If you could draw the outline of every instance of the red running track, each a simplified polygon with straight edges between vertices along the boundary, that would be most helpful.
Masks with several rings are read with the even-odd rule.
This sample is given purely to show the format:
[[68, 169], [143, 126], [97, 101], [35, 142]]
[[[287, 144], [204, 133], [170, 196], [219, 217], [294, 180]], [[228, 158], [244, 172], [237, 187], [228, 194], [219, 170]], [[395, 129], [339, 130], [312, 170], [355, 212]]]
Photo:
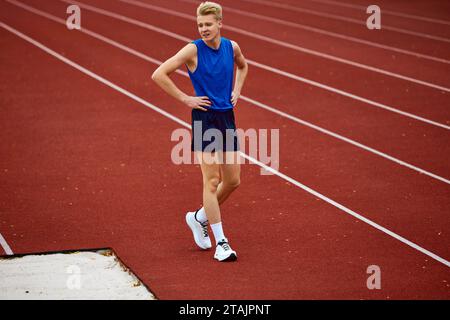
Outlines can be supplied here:
[[[183, 221], [185, 211], [196, 207], [201, 203], [200, 169], [190, 165], [174, 166], [170, 160], [171, 134], [179, 125], [74, 69], [2, 28], [2, 53], [1, 105], [4, 111], [1, 124], [2, 135], [9, 138], [2, 148], [2, 167], [1, 232], [15, 253], [111, 246], [161, 299], [358, 299], [448, 298], [448, 267], [360, 221], [276, 176], [261, 176], [255, 165], [244, 165], [241, 189], [224, 206], [224, 224], [234, 247], [239, 251], [239, 262], [235, 264], [216, 264], [211, 254], [196, 250]], [[281, 128], [280, 171], [448, 260], [448, 232], [449, 192], [448, 185], [417, 173], [255, 107], [243, 101], [237, 109], [238, 126], [245, 128]], [[59, 53], [180, 118], [189, 123], [189, 111], [164, 95], [148, 78], [156, 66], [79, 32], [71, 32], [61, 25], [2, 2], [1, 20]], [[160, 60], [166, 58], [183, 44], [179, 41], [95, 14], [83, 11], [84, 26]], [[383, 290], [371, 291], [366, 288], [366, 268], [372, 264], [380, 265], [382, 272]], [[429, 146], [432, 157], [420, 164], [427, 168], [434, 162], [441, 175], [448, 177], [444, 153], [437, 152], [442, 145], [438, 142]], [[53, 14], [65, 12], [65, 4], [57, 1], [26, 1]], [[247, 87], [270, 93], [252, 68]], [[359, 137], [367, 136], [369, 131], [384, 131], [379, 126], [361, 123], [355, 134]], [[280, 81], [297, 89], [297, 84], [268, 73], [261, 73], [270, 84]], [[380, 110], [379, 118], [402, 125], [402, 120]], [[176, 80], [184, 90], [190, 90], [189, 80], [176, 74]], [[186, 20], [168, 18], [179, 31], [186, 27]], [[246, 55], [261, 55], [249, 40]], [[245, 94], [265, 102], [256, 90], [246, 89]], [[409, 130], [436, 130], [413, 122]], [[360, 117], [371, 119], [373, 112], [362, 107]], [[133, 16], [141, 20], [141, 11], [128, 7]], [[116, 4], [91, 2], [112, 10]], [[400, 149], [399, 155], [410, 161], [410, 154]], [[448, 133], [440, 128], [443, 141], [448, 141]], [[379, 145], [397, 142], [379, 139]], [[347, 109], [343, 108], [339, 117], [345, 118]], [[155, 24], [156, 17], [146, 12]], [[324, 125], [333, 126], [324, 118]], [[414, 149], [415, 139], [409, 145]]]

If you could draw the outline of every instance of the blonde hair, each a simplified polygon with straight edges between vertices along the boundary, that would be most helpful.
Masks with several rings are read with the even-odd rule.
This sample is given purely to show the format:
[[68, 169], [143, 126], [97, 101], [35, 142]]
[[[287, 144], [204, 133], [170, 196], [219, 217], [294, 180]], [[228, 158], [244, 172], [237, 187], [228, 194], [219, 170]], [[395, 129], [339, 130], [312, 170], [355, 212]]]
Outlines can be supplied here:
[[207, 2], [203, 2], [198, 6], [197, 11], [197, 16], [203, 16], [213, 14], [218, 21], [222, 20], [222, 8], [219, 4], [214, 2], [206, 1]]

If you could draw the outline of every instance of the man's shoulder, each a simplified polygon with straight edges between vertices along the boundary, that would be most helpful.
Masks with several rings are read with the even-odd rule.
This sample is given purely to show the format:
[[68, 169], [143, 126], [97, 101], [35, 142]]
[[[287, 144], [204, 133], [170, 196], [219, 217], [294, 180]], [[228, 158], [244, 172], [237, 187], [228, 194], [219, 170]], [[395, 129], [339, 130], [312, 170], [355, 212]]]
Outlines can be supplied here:
[[239, 52], [240, 52], [240, 48], [237, 42], [232, 40], [229, 40], [231, 43], [233, 50], [233, 51], [235, 54]]
[[238, 43], [236, 41], [228, 39], [230, 42], [233, 48], [234, 49], [239, 47]]
[[199, 41], [197, 41], [202, 39], [196, 39], [198, 40], [193, 40], [187, 43], [186, 44], [182, 49], [179, 50], [197, 50], [199, 43]]
[[188, 43], [182, 48], [178, 51], [178, 55], [182, 56], [188, 59], [192, 58], [193, 56], [197, 54], [197, 47], [194, 43], [190, 42], [191, 43]]
[[193, 40], [192, 42], [187, 43], [185, 47], [184, 48], [190, 49], [190, 50], [198, 48], [197, 47], [197, 42], [196, 44]]
[[203, 40], [201, 39], [197, 39], [189, 42], [184, 48], [186, 48], [192, 52], [195, 53], [203, 46]]

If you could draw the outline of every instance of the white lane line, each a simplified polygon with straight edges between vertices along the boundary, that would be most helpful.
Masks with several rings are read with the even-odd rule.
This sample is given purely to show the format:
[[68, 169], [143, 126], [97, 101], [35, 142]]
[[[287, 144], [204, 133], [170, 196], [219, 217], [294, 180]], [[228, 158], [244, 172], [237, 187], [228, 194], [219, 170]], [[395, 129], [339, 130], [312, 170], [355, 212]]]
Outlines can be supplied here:
[[[382, 12], [383, 16], [385, 14], [402, 17], [412, 19], [424, 21], [434, 23], [448, 25], [450, 25], [450, 21], [427, 17], [414, 15], [388, 10], [387, 10], [383, 7], [381, 7]], [[350, 8], [354, 9], [363, 10], [365, 11], [367, 7], [358, 5], [339, 2], [335, 1], [325, 0], [309, 0], [309, 1], [328, 4]]]
[[289, 119], [295, 122], [313, 129], [340, 140], [386, 159], [405, 167], [438, 180], [447, 184], [450, 184], [450, 180], [425, 170], [413, 165], [394, 157], [370, 147], [348, 138], [323, 128], [303, 120], [284, 112], [249, 98], [244, 96], [241, 96], [242, 99], [255, 105], [259, 107], [277, 114], [281, 116]]
[[[333, 61], [370, 71], [417, 84], [432, 88], [441, 91], [450, 92], [450, 88], [425, 81], [406, 76], [378, 68], [328, 54], [306, 48], [290, 43], [289, 43], [268, 37], [261, 34], [255, 33], [225, 24], [222, 29], [227, 29], [240, 34], [287, 48], [297, 51]], [[130, 4], [144, 8], [165, 13], [194, 21], [196, 21], [195, 16], [182, 13], [171, 10], [161, 7], [134, 0], [118, 0], [118, 1]], [[189, 0], [181, 0], [187, 2], [196, 2]], [[70, 0], [62, 0], [66, 2]]]
[[[307, 83], [325, 90], [330, 91], [367, 104], [414, 119], [422, 122], [449, 130], [450, 130], [450, 126], [421, 117], [368, 99], [316, 82], [266, 65], [247, 59], [247, 63], [266, 70], [292, 79], [301, 82]], [[60, 1], [68, 3], [76, 4], [85, 9], [91, 11], [132, 24], [136, 25], [149, 30], [164, 34], [184, 42], [190, 42], [193, 40], [188, 38], [143, 22], [127, 17], [106, 10], [100, 9], [77, 1], [61, 0]]]
[[[297, 23], [290, 21], [279, 19], [272, 17], [249, 12], [225, 6], [222, 5], [222, 8], [228, 12], [231, 12], [250, 17], [257, 19], [268, 21], [274, 23], [308, 31], [321, 34], [332, 37], [342, 39], [348, 41], [378, 48], [403, 54], [413, 56], [419, 58], [442, 63], [450, 64], [450, 60], [449, 60], [415, 52], [370, 41], [329, 31]], [[192, 0], [178, 0], [190, 3], [197, 3], [196, 1]], [[124, 2], [131, 2], [124, 0], [118, 0]]]
[[[420, 173], [441, 181], [450, 185], [450, 180], [403, 161], [380, 151], [343, 136], [311, 123], [294, 116], [275, 108], [248, 97], [242, 95], [241, 99], [257, 107], [261, 108], [302, 125], [303, 125], [340, 140], [353, 145], [364, 150], [406, 167]], [[159, 66], [162, 62], [113, 40], [90, 30], [86, 28], [82, 28], [80, 31], [92, 37], [100, 40], [113, 46], [129, 53], [146, 61], [150, 62]], [[26, 10], [61, 24], [65, 24], [65, 20], [57, 17], [14, 0], [5, 0]], [[189, 78], [188, 72], [177, 70], [175, 72]]]
[[12, 255], [14, 254], [10, 247], [1, 233], [0, 234], [0, 244], [4, 251], [5, 251], [6, 255]]
[[[242, 152], [239, 153], [242, 157], [272, 173], [282, 179], [291, 183], [296, 186], [317, 197], [337, 208], [358, 219], [386, 234], [398, 240], [416, 250], [449, 267], [450, 267], [450, 262], [428, 250], [387, 229], [376, 223], [353, 211], [333, 200], [312, 189], [292, 178], [264, 164]], [[4, 23], [0, 21], [0, 26], [5, 29], [49, 54], [85, 74], [136, 101], [187, 128], [192, 129], [189, 124], [154, 105], [126, 90], [104, 78], [74, 62], [24, 34]]]
[[342, 90], [338, 89], [298, 76], [291, 73], [287, 72], [262, 64], [255, 62], [256, 61], [246, 60], [253, 65], [265, 70], [273, 72], [295, 80], [309, 84], [313, 86], [318, 87], [355, 100], [398, 114], [432, 125], [443, 128], [443, 129], [450, 130], [450, 126], [437, 122], [394, 108], [381, 103], [352, 94]]
[[[327, 18], [353, 23], [366, 26], [366, 21], [351, 18], [343, 17], [339, 15], [336, 15], [313, 10], [301, 8], [286, 4], [277, 3], [269, 1], [263, 0], [242, 0], [248, 2], [270, 6], [289, 10], [293, 11], [300, 12]], [[450, 39], [438, 36], [435, 36], [423, 33], [417, 32], [412, 31], [390, 26], [383, 23], [382, 30], [387, 30], [394, 31], [400, 33], [433, 40], [443, 42], [450, 43]]]

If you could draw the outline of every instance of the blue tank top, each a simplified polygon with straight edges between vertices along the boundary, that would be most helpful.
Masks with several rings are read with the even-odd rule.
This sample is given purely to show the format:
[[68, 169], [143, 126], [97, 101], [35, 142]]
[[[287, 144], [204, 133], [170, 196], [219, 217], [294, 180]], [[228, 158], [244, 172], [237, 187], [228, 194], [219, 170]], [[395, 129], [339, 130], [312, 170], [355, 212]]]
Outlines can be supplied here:
[[223, 37], [222, 36], [220, 46], [217, 50], [207, 46], [202, 39], [198, 39], [192, 42], [197, 46], [197, 68], [193, 73], [187, 68], [191, 80], [195, 91], [196, 96], [207, 96], [212, 103], [210, 109], [221, 111], [229, 110], [233, 108], [231, 101], [231, 97], [234, 73], [234, 54], [232, 44], [230, 40]]

